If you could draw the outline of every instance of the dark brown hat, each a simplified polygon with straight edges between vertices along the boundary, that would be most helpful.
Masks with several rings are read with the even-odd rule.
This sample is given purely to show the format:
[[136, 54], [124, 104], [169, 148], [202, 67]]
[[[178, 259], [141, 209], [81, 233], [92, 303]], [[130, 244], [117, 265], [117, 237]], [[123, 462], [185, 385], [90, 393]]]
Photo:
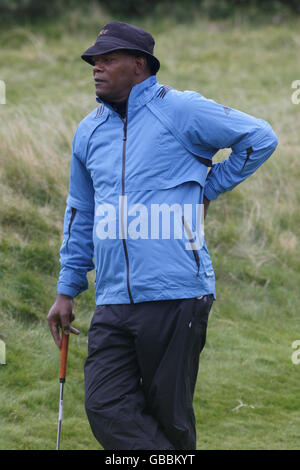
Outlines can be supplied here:
[[122, 22], [115, 21], [107, 24], [101, 29], [94, 45], [88, 48], [82, 55], [82, 59], [92, 65], [96, 65], [94, 63], [93, 56], [99, 55], [118, 50], [129, 50], [138, 51], [144, 53], [150, 62], [153, 74], [157, 73], [160, 67], [160, 62], [153, 54], [155, 42], [151, 34], [141, 28]]

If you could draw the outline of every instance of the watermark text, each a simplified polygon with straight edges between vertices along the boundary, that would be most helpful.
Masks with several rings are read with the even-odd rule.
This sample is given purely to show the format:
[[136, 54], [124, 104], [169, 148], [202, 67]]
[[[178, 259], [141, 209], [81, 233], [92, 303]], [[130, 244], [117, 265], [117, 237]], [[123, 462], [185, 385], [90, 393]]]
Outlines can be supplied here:
[[6, 346], [3, 340], [0, 339], [0, 364], [1, 364], [5, 365], [6, 363]]
[[291, 356], [292, 363], [296, 365], [300, 364], [300, 340], [294, 340], [292, 344], [292, 348], [295, 349]]
[[202, 248], [204, 241], [204, 208], [203, 204], [184, 204], [174, 203], [170, 205], [165, 203], [145, 205], [141, 204], [134, 204], [128, 207], [127, 196], [119, 196], [118, 208], [106, 202], [97, 206], [95, 214], [98, 219], [96, 225], [96, 235], [100, 240], [111, 239], [125, 239], [129, 238], [133, 240], [144, 239], [158, 240], [185, 239], [185, 250], [198, 250]]
[[291, 88], [296, 89], [292, 94], [291, 96], [291, 100], [293, 104], [299, 104], [300, 102], [300, 80], [294, 80], [291, 85]]
[[0, 80], [0, 104], [6, 104], [6, 86], [4, 81], [2, 80]]

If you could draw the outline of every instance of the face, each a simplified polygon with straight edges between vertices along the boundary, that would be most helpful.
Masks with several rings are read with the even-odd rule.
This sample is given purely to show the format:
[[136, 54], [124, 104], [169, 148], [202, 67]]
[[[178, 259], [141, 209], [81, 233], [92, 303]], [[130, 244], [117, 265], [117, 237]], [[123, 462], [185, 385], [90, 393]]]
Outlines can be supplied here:
[[95, 63], [93, 70], [96, 92], [97, 96], [105, 101], [114, 101], [116, 102], [125, 100], [128, 97], [132, 87], [141, 81], [141, 75], [140, 58], [135, 57], [119, 51], [109, 53], [95, 56], [94, 59]]

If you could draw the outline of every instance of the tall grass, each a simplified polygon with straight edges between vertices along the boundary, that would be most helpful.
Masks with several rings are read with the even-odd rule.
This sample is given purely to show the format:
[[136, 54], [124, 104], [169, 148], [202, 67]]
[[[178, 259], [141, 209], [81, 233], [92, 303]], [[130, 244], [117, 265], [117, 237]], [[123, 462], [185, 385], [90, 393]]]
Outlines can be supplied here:
[[[206, 222], [206, 237], [217, 277], [217, 297], [209, 323], [207, 344], [201, 358], [195, 401], [199, 449], [299, 449], [299, 367], [291, 362], [292, 342], [299, 337], [299, 184], [299, 106], [291, 103], [291, 82], [300, 78], [299, 48], [300, 44], [299, 19], [279, 24], [242, 21], [216, 21], [205, 19], [200, 13], [190, 23], [181, 23], [171, 17], [138, 19], [138, 24], [152, 31], [156, 39], [156, 53], [162, 64], [159, 81], [180, 89], [193, 89], [212, 99], [265, 119], [271, 123], [279, 138], [279, 147], [258, 172], [234, 190], [211, 204]], [[90, 68], [80, 58], [81, 52], [93, 42], [101, 26], [112, 18], [98, 7], [84, 15], [75, 11], [69, 13], [64, 21], [37, 26], [11, 28], [0, 32], [0, 79], [5, 80], [7, 89], [7, 105], [0, 105], [0, 337], [6, 342], [7, 366], [0, 366], [0, 449], [52, 449], [55, 443], [58, 396], [58, 352], [48, 331], [46, 315], [56, 295], [55, 287], [59, 270], [58, 253], [61, 241], [63, 217], [67, 193], [72, 136], [79, 121], [96, 106]], [[87, 332], [94, 307], [93, 276], [92, 272], [89, 276], [91, 288], [76, 299], [75, 324], [81, 331], [80, 337], [71, 337], [62, 442], [63, 449], [99, 449], [89, 428], [83, 406], [83, 364], [87, 350]], [[215, 160], [226, 158], [229, 151], [221, 151]]]

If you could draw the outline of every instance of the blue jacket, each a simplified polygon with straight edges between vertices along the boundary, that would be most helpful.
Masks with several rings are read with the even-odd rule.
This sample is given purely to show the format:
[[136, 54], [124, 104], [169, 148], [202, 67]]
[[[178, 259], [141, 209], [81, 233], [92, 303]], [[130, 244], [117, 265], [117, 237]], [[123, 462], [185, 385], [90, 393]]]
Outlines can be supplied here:
[[[74, 136], [70, 175], [70, 183], [64, 222], [64, 239], [60, 252], [61, 269], [57, 286], [58, 293], [74, 297], [88, 288], [87, 272], [95, 268], [95, 304], [125, 304], [156, 300], [188, 298], [215, 293], [215, 277], [202, 226], [197, 239], [197, 220], [192, 213], [203, 201], [204, 194], [209, 200], [216, 199], [220, 194], [230, 190], [254, 172], [270, 156], [277, 146], [277, 138], [269, 124], [265, 121], [217, 103], [193, 91], [179, 91], [160, 85], [154, 75], [134, 87], [129, 95], [127, 117], [124, 122], [109, 104], [102, 103], [80, 123]], [[212, 158], [220, 148], [231, 148], [232, 152], [227, 160], [212, 165]], [[169, 215], [170, 225], [163, 226]]]

